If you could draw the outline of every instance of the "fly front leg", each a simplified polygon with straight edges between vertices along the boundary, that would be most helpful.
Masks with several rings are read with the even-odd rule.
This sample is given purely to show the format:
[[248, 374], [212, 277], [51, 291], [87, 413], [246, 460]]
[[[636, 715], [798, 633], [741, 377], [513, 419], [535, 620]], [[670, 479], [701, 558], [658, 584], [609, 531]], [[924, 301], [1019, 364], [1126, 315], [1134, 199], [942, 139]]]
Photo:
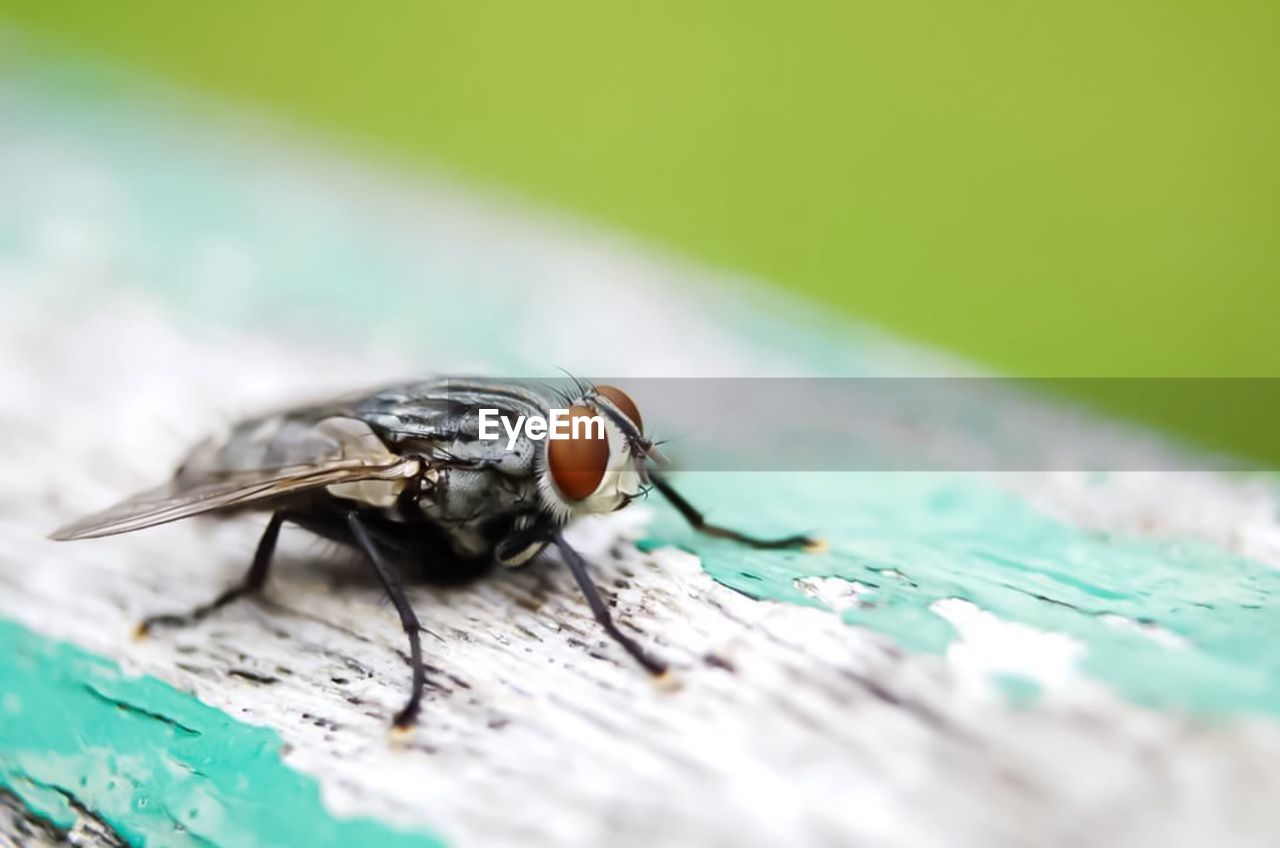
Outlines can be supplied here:
[[774, 539], [763, 539], [745, 534], [738, 531], [708, 523], [701, 512], [685, 499], [660, 472], [650, 470], [648, 474], [651, 481], [661, 494], [668, 499], [688, 522], [698, 531], [713, 537], [729, 539], [756, 549], [801, 549], [819, 553], [827, 548], [823, 540], [800, 534]]
[[203, 620], [214, 612], [244, 596], [258, 593], [265, 584], [273, 558], [281, 526], [288, 517], [285, 512], [277, 512], [272, 515], [259, 542], [250, 568], [240, 582], [226, 590], [209, 602], [182, 613], [159, 614], [147, 618], [138, 624], [134, 634], [139, 638], [144, 636], [157, 626], [176, 627], [191, 625]]
[[421, 625], [406, 595], [396, 569], [385, 559], [375, 543], [364, 523], [356, 512], [350, 512], [345, 519], [356, 544], [368, 558], [397, 612], [403, 629], [408, 638], [412, 672], [411, 695], [404, 707], [395, 716], [393, 723], [396, 728], [403, 729], [410, 727], [418, 714], [425, 683], [425, 669], [423, 664], [420, 640]]
[[620, 645], [642, 666], [655, 677], [660, 677], [666, 674], [668, 667], [666, 663], [649, 655], [632, 639], [618, 628], [598, 590], [589, 577], [585, 561], [564, 539], [558, 529], [552, 536], [552, 540], [559, 550], [586, 599], [595, 619], [616, 642]]

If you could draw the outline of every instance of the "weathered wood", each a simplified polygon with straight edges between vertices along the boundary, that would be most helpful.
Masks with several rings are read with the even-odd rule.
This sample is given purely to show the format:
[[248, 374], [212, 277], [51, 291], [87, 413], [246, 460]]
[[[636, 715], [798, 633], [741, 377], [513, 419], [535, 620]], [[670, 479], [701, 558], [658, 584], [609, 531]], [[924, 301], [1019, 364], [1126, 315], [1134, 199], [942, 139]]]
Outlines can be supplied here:
[[30, 813], [16, 796], [4, 791], [0, 791], [0, 848], [14, 848], [19, 845], [41, 848], [58, 844], [63, 835], [46, 822]]
[[[407, 741], [388, 737], [388, 720], [403, 699], [408, 677], [402, 634], [367, 570], [296, 531], [284, 532], [282, 560], [262, 602], [242, 602], [196, 627], [133, 642], [130, 629], [142, 615], [203, 602], [240, 575], [255, 544], [258, 525], [249, 519], [223, 524], [185, 523], [94, 543], [58, 544], [39, 538], [76, 504], [86, 506], [162, 476], [182, 441], [160, 450], [152, 428], [113, 426], [94, 396], [61, 398], [63, 420], [93, 422], [92, 436], [40, 437], [42, 381], [32, 380], [8, 421], [3, 460], [11, 473], [0, 561], [0, 614], [166, 680], [241, 719], [277, 728], [288, 745], [288, 762], [318, 778], [333, 809], [434, 829], [462, 844], [702, 843], [707, 844], [1061, 844], [1095, 840], [1155, 844], [1266, 844], [1280, 832], [1273, 805], [1280, 735], [1271, 724], [1246, 719], [1218, 727], [1130, 706], [1082, 677], [1062, 696], [1024, 712], [1001, 703], [964, 662], [903, 653], [884, 637], [846, 625], [828, 611], [751, 600], [711, 580], [691, 554], [670, 548], [642, 554], [628, 540], [643, 531], [644, 507], [574, 528], [623, 626], [676, 665], [680, 690], [660, 692], [596, 627], [565, 570], [550, 561], [461, 589], [413, 588], [412, 598], [425, 623], [433, 683], [419, 727]], [[216, 382], [217, 357], [181, 342], [119, 302], [110, 329], [127, 328], [113, 354], [126, 359], [140, 352], [128, 338], [146, 336], [186, 369]], [[993, 642], [1037, 636], [962, 608], [950, 611], [971, 654], [992, 650]], [[345, 378], [334, 354], [293, 348], [271, 353], [271, 370], [304, 381], [317, 360], [332, 380]], [[196, 384], [166, 386], [164, 403], [196, 422], [216, 403]], [[88, 386], [101, 363], [72, 356], [58, 361], [64, 386]], [[119, 371], [119, 396], [143, 391], [152, 371]], [[66, 328], [85, 345], [101, 332], [91, 321]], [[7, 332], [6, 361], [17, 361], [22, 336]], [[841, 605], [839, 581], [825, 589], [830, 605]]]
[[2, 613], [123, 660], [247, 721], [275, 726], [290, 746], [289, 762], [319, 777], [334, 808], [434, 827], [463, 843], [596, 844], [624, 832], [629, 843], [683, 840], [713, 844], [866, 840], [891, 844], [1058, 844], [1105, 835], [1115, 841], [1199, 845], [1227, 834], [1233, 844], [1264, 843], [1277, 832], [1270, 806], [1280, 735], [1261, 722], [1216, 729], [1130, 707], [1082, 684], [1077, 702], [1021, 713], [970, 693], [940, 659], [904, 655], [882, 638], [849, 628], [824, 611], [759, 604], [711, 582], [689, 555], [669, 550], [646, 556], [613, 539], [614, 521], [579, 537], [600, 566], [597, 581], [616, 595], [620, 619], [678, 664], [681, 691], [659, 692], [597, 630], [563, 570], [542, 566], [466, 590], [415, 589], [414, 601], [426, 622], [434, 685], [418, 731], [404, 743], [388, 739], [386, 722], [403, 697], [407, 675], [401, 635], [371, 580], [296, 555], [282, 568], [264, 603], [240, 605], [198, 628], [131, 643], [128, 628], [142, 613], [199, 602], [236, 576], [253, 530], [231, 526], [213, 535], [178, 526], [147, 539], [64, 556], [35, 543], [17, 551], [21, 561], [45, 563], [35, 572], [6, 557]]
[[[237, 718], [278, 730], [291, 765], [318, 778], [331, 808], [436, 831], [459, 844], [956, 845], [1272, 845], [1279, 842], [1280, 730], [1259, 718], [1215, 723], [1139, 708], [1077, 672], [1070, 639], [999, 620], [957, 598], [938, 609], [961, 633], [946, 657], [906, 653], [887, 638], [846, 624], [830, 610], [748, 599], [708, 577], [693, 555], [670, 547], [643, 553], [632, 544], [648, 520], [643, 506], [574, 529], [623, 628], [674, 664], [680, 687], [661, 692], [599, 631], [567, 573], [552, 560], [464, 588], [413, 587], [412, 599], [425, 624], [432, 684], [419, 726], [407, 740], [388, 737], [388, 721], [405, 696], [408, 677], [403, 637], [367, 568], [296, 531], [285, 530], [282, 559], [262, 600], [237, 604], [196, 627], [134, 642], [131, 628], [143, 615], [188, 607], [212, 597], [245, 569], [260, 527], [251, 518], [220, 525], [191, 522], [92, 543], [54, 544], [42, 536], [71, 516], [163, 479], [186, 444], [232, 414], [423, 370], [405, 351], [276, 336], [275, 324], [230, 338], [178, 325], [149, 299], [128, 294], [93, 245], [107, 226], [75, 204], [50, 223], [50, 248], [0, 266], [0, 469], [0, 615], [167, 681]], [[600, 354], [603, 369], [681, 372], [695, 359], [711, 374], [801, 370], [751, 341], [725, 338], [704, 302], [682, 291], [682, 270], [570, 241], [546, 247], [542, 230], [517, 230], [502, 242], [526, 251], [511, 261], [532, 279], [558, 279], [525, 304], [534, 317], [510, 333], [512, 348], [544, 342], [547, 358], [565, 354], [571, 342], [544, 329], [565, 313], [581, 321], [575, 341]], [[1204, 538], [1278, 565], [1275, 490], [1218, 476], [1126, 478], [1083, 491], [1071, 475], [1024, 475], [1007, 484], [1068, 521], [1102, 529]], [[440, 194], [427, 208], [396, 208], [439, 249], [481, 255], [503, 222]], [[1061, 671], [1063, 684], [1032, 709], [1018, 709], [994, 694], [987, 677], [1010, 648]], [[0, 173], [29, 180], [26, 162], [48, 155], [69, 175], [80, 159], [59, 160], [40, 137], [0, 158]], [[800, 586], [834, 608], [856, 602], [857, 585], [814, 577]], [[0, 832], [18, 841], [46, 836], [10, 804], [0, 806]], [[661, 323], [666, 328], [637, 355], [610, 341]], [[592, 301], [601, 275], [617, 285], [607, 303]], [[39, 182], [19, 209], [38, 212]], [[425, 333], [450, 316], [422, 316]], [[209, 259], [204, 274], [227, 270]]]
[[78, 823], [69, 830], [62, 830], [30, 812], [15, 795], [0, 789], [0, 848], [51, 848], [58, 845], [72, 845], [81, 848], [122, 848], [126, 843], [102, 820], [83, 808], [77, 810], [80, 817]]

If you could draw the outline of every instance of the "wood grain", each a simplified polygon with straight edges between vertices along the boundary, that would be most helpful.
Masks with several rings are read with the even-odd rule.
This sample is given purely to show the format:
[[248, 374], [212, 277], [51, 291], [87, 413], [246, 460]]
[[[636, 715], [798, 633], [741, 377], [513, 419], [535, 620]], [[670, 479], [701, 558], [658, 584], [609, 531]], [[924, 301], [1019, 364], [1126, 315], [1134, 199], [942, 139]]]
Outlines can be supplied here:
[[[573, 529], [624, 629], [675, 665], [679, 689], [659, 691], [595, 625], [566, 571], [553, 559], [464, 588], [412, 587], [412, 599], [424, 623], [432, 684], [418, 728], [407, 740], [388, 737], [388, 721], [405, 696], [409, 675], [399, 626], [366, 568], [298, 532], [285, 531], [282, 560], [262, 600], [238, 604], [197, 627], [133, 641], [131, 630], [140, 617], [207, 601], [246, 568], [260, 525], [186, 523], [93, 543], [54, 544], [42, 536], [71, 517], [163, 480], [186, 445], [233, 415], [422, 371], [422, 350], [351, 344], [352, 334], [319, 341], [276, 331], [274, 314], [261, 330], [228, 334], [174, 321], [156, 301], [127, 287], [128, 263], [112, 261], [97, 185], [127, 193], [128, 183], [68, 133], [55, 144], [16, 120], [29, 136], [0, 151], [0, 173], [25, 190], [23, 214], [41, 215], [52, 173], [74, 188], [48, 216], [48, 245], [0, 264], [0, 480], [0, 615], [169, 683], [245, 722], [273, 727], [286, 742], [286, 762], [318, 779], [331, 809], [429, 829], [460, 845], [1157, 845], [1280, 844], [1280, 732], [1268, 721], [1244, 718], [1213, 722], [1136, 707], [1080, 674], [1030, 709], [1013, 706], [987, 685], [983, 655], [1005, 641], [1027, 640], [1051, 662], [1043, 633], [981, 618], [983, 611], [951, 606], [962, 637], [946, 656], [908, 654], [877, 633], [847, 625], [830, 609], [753, 600], [710, 579], [692, 553], [635, 548], [649, 518], [643, 506]], [[555, 280], [527, 302], [527, 320], [501, 342], [567, 362], [583, 345], [616, 373], [686, 373], [690, 361], [720, 375], [802, 371], [758, 340], [713, 322], [715, 298], [685, 298], [686, 270], [518, 228], [506, 260], [534, 281]], [[1104, 531], [1200, 538], [1278, 564], [1274, 492], [1226, 478], [1125, 477], [1083, 490], [1070, 475], [1026, 475], [1008, 484], [1065, 521]], [[484, 256], [504, 223], [446, 198], [424, 210], [362, 189], [342, 202], [354, 209], [393, 209], [407, 232], [445, 255]], [[589, 305], [601, 277], [617, 287], [613, 301], [595, 306], [576, 341], [544, 333], [550, 318]], [[0, 834], [23, 845], [55, 837], [6, 802], [0, 804]], [[830, 607], [853, 601], [857, 587], [834, 581], [808, 585]], [[222, 282], [227, 253], [268, 261], [233, 242], [201, 271]], [[664, 326], [634, 353], [616, 337]], [[310, 182], [297, 176], [280, 196], [310, 202]], [[85, 814], [84, 844], [112, 844]], [[287, 166], [275, 159], [256, 174], [266, 183]]]

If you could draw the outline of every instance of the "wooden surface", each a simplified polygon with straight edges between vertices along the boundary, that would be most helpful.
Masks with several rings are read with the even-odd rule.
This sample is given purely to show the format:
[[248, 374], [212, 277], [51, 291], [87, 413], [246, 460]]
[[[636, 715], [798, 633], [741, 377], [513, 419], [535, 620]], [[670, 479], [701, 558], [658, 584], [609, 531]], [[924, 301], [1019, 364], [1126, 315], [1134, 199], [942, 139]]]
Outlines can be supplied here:
[[19, 799], [8, 793], [0, 792], [0, 848], [51, 848], [58, 845], [97, 846], [104, 848], [120, 848], [126, 844], [110, 827], [88, 810], [81, 810], [77, 825], [69, 830], [60, 829], [30, 812]]
[[[676, 665], [680, 690], [660, 692], [595, 626], [565, 571], [549, 561], [463, 589], [414, 588], [412, 598], [425, 624], [433, 684], [419, 727], [407, 741], [388, 738], [387, 721], [404, 696], [408, 674], [399, 626], [366, 571], [299, 533], [285, 532], [285, 555], [263, 601], [243, 603], [194, 628], [132, 642], [130, 628], [141, 615], [195, 604], [215, 594], [243, 570], [259, 528], [249, 519], [221, 525], [181, 524], [95, 543], [55, 544], [38, 537], [69, 508], [162, 472], [169, 459], [135, 428], [109, 428], [96, 439], [62, 442], [55, 473], [25, 475], [17, 515], [5, 519], [0, 578], [0, 615], [165, 680], [240, 719], [280, 731], [288, 763], [318, 778], [331, 809], [429, 829], [459, 844], [778, 844], [1065, 844], [1104, 838], [1113, 844], [1268, 844], [1279, 834], [1274, 808], [1280, 736], [1270, 723], [1244, 719], [1220, 727], [1132, 706], [1070, 671], [1061, 639], [995, 620], [960, 603], [945, 610], [962, 635], [948, 657], [912, 655], [870, 631], [850, 627], [826, 610], [752, 600], [710, 579], [693, 555], [670, 547], [643, 554], [627, 540], [644, 532], [645, 507], [574, 529], [624, 627]], [[1008, 706], [982, 680], [1012, 642], [1045, 664], [1061, 663], [1072, 684], [1032, 710]], [[145, 337], [206, 375], [218, 359], [152, 326]], [[38, 432], [37, 379], [7, 424], [12, 432]], [[856, 601], [850, 585], [837, 580], [807, 586], [834, 608]], [[69, 357], [57, 363], [69, 385], [100, 367], [92, 358]], [[96, 400], [61, 399], [66, 420], [92, 420]], [[9, 469], [48, 455], [8, 441], [5, 459]], [[113, 389], [126, 394], [154, 378], [144, 367], [121, 376]], [[147, 319], [118, 302], [110, 326], [147, 327]], [[211, 401], [170, 386], [168, 400], [204, 412]], [[141, 332], [122, 336], [112, 356], [130, 359]], [[68, 326], [69, 337], [93, 344], [93, 322]], [[27, 318], [56, 304], [27, 301]], [[1242, 493], [1220, 482], [1218, 499]], [[282, 357], [272, 368], [306, 370]], [[1063, 485], [1057, 508], [1072, 509]], [[1042, 479], [1041, 498], [1055, 490]]]
[[906, 656], [882, 638], [849, 628], [827, 612], [751, 601], [709, 580], [690, 555], [672, 551], [642, 556], [603, 527], [583, 545], [599, 566], [596, 580], [618, 598], [615, 610], [627, 628], [677, 663], [681, 690], [661, 693], [597, 631], [564, 570], [539, 567], [461, 592], [416, 591], [435, 682], [417, 732], [403, 743], [388, 738], [386, 721], [404, 695], [407, 672], [396, 622], [369, 579], [297, 559], [281, 569], [264, 604], [245, 604], [196, 629], [130, 644], [128, 627], [144, 611], [186, 606], [218, 591], [243, 564], [231, 552], [248, 550], [253, 530], [228, 529], [213, 542], [186, 528], [162, 531], [149, 540], [58, 556], [47, 576], [23, 574], [6, 562], [3, 614], [116, 657], [247, 721], [277, 727], [290, 749], [288, 762], [320, 778], [333, 809], [432, 827], [461, 844], [599, 844], [603, 841], [721, 844], [837, 844], [851, 840], [891, 844], [1063, 844], [1105, 836], [1115, 844], [1267, 843], [1276, 833], [1271, 804], [1280, 739], [1269, 725], [1211, 729], [1124, 705], [1098, 691], [1046, 710], [1019, 712], [973, 695], [940, 659]]
[[[401, 316], [386, 289], [360, 277], [337, 312], [254, 288], [286, 234], [265, 248], [210, 225], [208, 252], [145, 253], [184, 241], [162, 227], [202, 218], [206, 205], [147, 219], [157, 238], [147, 245], [112, 230], [114, 197], [143, 191], [96, 135], [37, 120], [10, 103], [5, 114], [24, 130], [0, 151], [0, 171], [32, 236], [0, 265], [0, 469], [0, 617], [159, 679], [242, 722], [278, 731], [286, 764], [318, 780], [329, 815], [362, 815], [459, 844], [582, 845], [1273, 845], [1280, 841], [1280, 729], [1253, 711], [1207, 716], [1142, 706], [1080, 668], [1090, 645], [1063, 633], [1002, 619], [958, 595], [931, 603], [925, 612], [956, 631], [943, 652], [907, 652], [889, 637], [841, 618], [861, 606], [867, 586], [838, 575], [810, 575], [794, 585], [814, 606], [751, 597], [713, 578], [694, 554], [668, 545], [644, 552], [634, 545], [663, 514], [646, 504], [572, 530], [624, 628], [675, 665], [679, 688], [661, 692], [600, 632], [566, 573], [553, 559], [461, 589], [412, 588], [433, 681], [418, 729], [407, 739], [390, 739], [387, 722], [406, 694], [408, 671], [399, 625], [364, 567], [289, 529], [264, 600], [239, 604], [195, 628], [131, 640], [138, 618], [208, 600], [246, 568], [260, 524], [190, 522], [94, 543], [54, 544], [42, 535], [71, 516], [163, 479], [188, 443], [235, 414], [435, 367], [538, 355], [571, 364], [595, 356], [602, 371], [735, 374], [800, 373], [865, 361], [861, 331], [821, 351], [801, 348], [821, 321], [759, 334], [715, 293], [714, 280], [572, 228], [529, 224], [436, 187], [398, 194], [276, 153], [216, 154], [196, 169], [169, 168], [163, 132], [133, 174], [198, 173], [284, 218], [337, 215], [308, 193], [324, 183], [351, 216], [327, 231], [353, 240], [362, 220], [395, 221], [397, 250], [413, 243], [427, 266], [452, 250], [435, 294], [457, 292], [456, 279], [484, 279], [496, 287], [485, 315], [505, 329], [490, 336], [444, 315]], [[1217, 475], [1115, 475], [1101, 484], [1072, 474], [1028, 474], [987, 480], [1099, 546], [1130, 537], [1199, 541], [1263, 567], [1280, 566], [1275, 485]], [[153, 268], [216, 283], [198, 300], [164, 297], [134, 279]], [[0, 834], [19, 842], [52, 836], [8, 800], [0, 804]], [[1022, 703], [991, 683], [1006, 672], [1039, 682], [1043, 697]], [[88, 802], [75, 832], [88, 844], [111, 844]], [[877, 364], [933, 360], [880, 340], [875, 343]], [[134, 722], [173, 721], [156, 704], [118, 703]], [[578, 319], [576, 339], [547, 331], [565, 313]], [[136, 160], [140, 133], [132, 123], [119, 148]], [[194, 844], [194, 837], [174, 829], [155, 843]], [[724, 514], [750, 526], [770, 516]], [[1153, 624], [1141, 638], [1176, 637]], [[326, 246], [297, 236], [299, 251]]]

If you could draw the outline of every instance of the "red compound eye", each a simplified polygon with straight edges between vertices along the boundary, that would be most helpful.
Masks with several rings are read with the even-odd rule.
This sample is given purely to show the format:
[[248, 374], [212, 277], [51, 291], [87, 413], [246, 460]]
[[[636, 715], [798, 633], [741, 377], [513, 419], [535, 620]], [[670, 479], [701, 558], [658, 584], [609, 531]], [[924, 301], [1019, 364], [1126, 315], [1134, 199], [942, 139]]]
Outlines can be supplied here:
[[608, 386], [597, 386], [595, 390], [597, 394], [601, 395], [607, 398], [625, 415], [632, 421], [639, 432], [643, 435], [643, 421], [635, 403], [626, 393], [616, 387]]
[[571, 501], [580, 501], [590, 496], [598, 487], [606, 471], [609, 459], [609, 448], [607, 438], [602, 432], [597, 435], [598, 427], [592, 426], [591, 420], [598, 414], [586, 406], [575, 405], [569, 408], [569, 434], [577, 433], [578, 438], [548, 439], [547, 460], [553, 483], [562, 496]]

